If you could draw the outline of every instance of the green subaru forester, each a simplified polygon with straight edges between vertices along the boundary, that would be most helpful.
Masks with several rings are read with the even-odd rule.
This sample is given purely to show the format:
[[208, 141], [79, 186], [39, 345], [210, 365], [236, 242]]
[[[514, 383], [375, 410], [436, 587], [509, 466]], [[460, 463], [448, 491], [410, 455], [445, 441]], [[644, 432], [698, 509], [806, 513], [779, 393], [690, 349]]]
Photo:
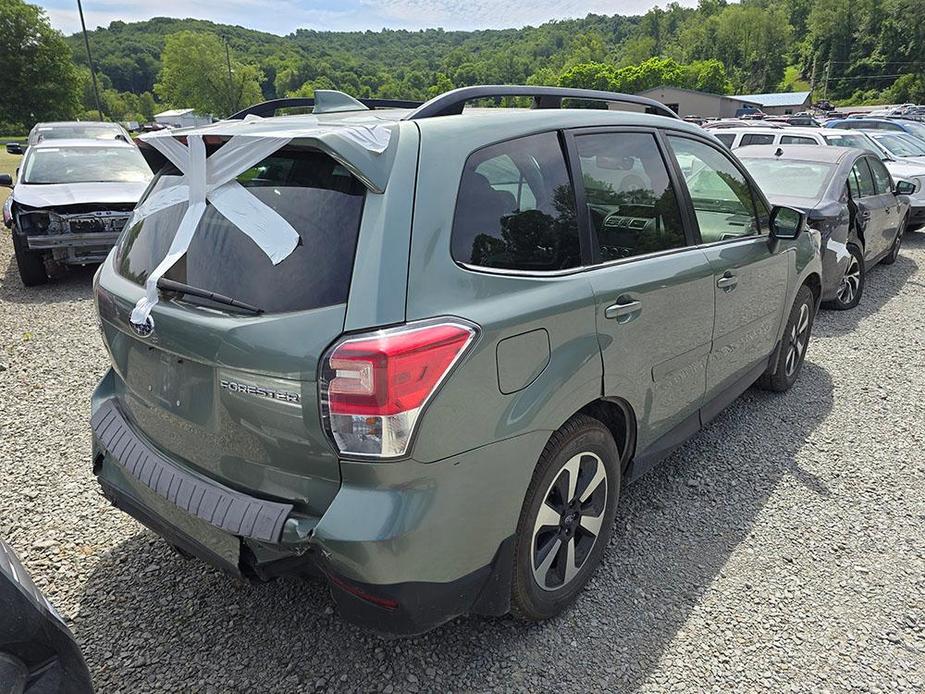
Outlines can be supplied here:
[[[415, 108], [376, 108], [335, 92], [317, 92], [311, 114], [264, 117], [266, 104], [205, 128], [151, 134], [139, 144], [157, 175], [95, 281], [95, 296], [111, 367], [92, 396], [93, 468], [106, 497], [175, 546], [233, 574], [263, 581], [286, 573], [323, 576], [343, 616], [378, 630], [410, 635], [467, 613], [542, 619], [558, 614], [582, 591], [609, 542], [621, 489], [690, 437], [752, 384], [784, 392], [800, 373], [820, 295], [819, 237], [795, 210], [770, 207], [741, 164], [718, 141], [655, 102], [627, 95], [555, 88], [505, 86], [460, 88]], [[502, 97], [532, 100], [533, 108], [464, 108], [465, 104]], [[594, 101], [612, 108], [560, 108]]]

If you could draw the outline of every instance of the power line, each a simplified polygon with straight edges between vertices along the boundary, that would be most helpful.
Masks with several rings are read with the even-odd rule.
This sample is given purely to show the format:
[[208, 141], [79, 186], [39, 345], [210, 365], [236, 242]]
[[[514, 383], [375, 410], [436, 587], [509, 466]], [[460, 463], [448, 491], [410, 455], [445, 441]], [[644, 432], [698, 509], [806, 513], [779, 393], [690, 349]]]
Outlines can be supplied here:
[[95, 72], [95, 67], [92, 58], [89, 41], [82, 8], [81, 0], [77, 0], [77, 3], [87, 55], [91, 75], [95, 101], [98, 112], [99, 120], [103, 122], [103, 117]]
[[884, 74], [864, 76], [848, 76], [842, 77], [832, 76], [831, 80], [858, 80], [879, 79], [896, 78], [916, 73], [899, 73], [897, 74]]

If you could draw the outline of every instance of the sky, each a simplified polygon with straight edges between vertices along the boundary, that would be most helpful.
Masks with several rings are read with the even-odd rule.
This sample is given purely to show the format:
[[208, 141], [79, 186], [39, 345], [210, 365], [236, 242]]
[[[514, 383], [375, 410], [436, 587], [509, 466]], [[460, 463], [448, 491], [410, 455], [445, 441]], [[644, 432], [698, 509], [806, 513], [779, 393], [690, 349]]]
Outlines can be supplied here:
[[[185, 0], [82, 0], [88, 30], [107, 25], [113, 20], [138, 21], [157, 16], [204, 19], [284, 35], [301, 28], [320, 30], [378, 30], [384, 27], [412, 29], [439, 27], [449, 30], [467, 30], [489, 28], [506, 28], [540, 24], [549, 20], [584, 16], [590, 13], [631, 15], [643, 13], [654, 6], [667, 4], [667, 0], [498, 0], [218, 0], [214, 2], [198, 2]], [[46, 10], [54, 27], [67, 34], [80, 31], [76, 0], [38, 0], [38, 4]], [[681, 0], [680, 4], [694, 6], [697, 0]]]

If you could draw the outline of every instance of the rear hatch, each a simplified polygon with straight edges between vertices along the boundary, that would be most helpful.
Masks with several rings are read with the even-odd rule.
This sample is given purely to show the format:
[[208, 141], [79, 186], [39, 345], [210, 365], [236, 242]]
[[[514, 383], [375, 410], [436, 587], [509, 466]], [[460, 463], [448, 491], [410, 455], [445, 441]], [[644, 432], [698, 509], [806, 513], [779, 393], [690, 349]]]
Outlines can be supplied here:
[[[339, 464], [321, 426], [316, 383], [318, 359], [324, 350], [342, 331], [366, 187], [339, 163], [317, 150], [290, 148], [275, 153], [237, 178], [251, 194], [285, 218], [301, 237], [294, 251], [275, 266], [254, 242], [209, 205], [186, 254], [163, 276], [167, 279], [228, 297], [260, 309], [260, 314], [208, 299], [164, 290], [152, 313], [154, 328], [149, 336], [138, 336], [128, 320], [146, 278], [165, 256], [188, 205], [181, 203], [147, 216], [125, 232], [101, 271], [97, 295], [104, 336], [116, 376], [113, 396], [138, 433], [164, 456], [228, 486], [260, 497], [293, 502], [299, 511], [320, 516], [339, 487]], [[150, 193], [180, 183], [179, 172], [166, 165], [153, 182]]]

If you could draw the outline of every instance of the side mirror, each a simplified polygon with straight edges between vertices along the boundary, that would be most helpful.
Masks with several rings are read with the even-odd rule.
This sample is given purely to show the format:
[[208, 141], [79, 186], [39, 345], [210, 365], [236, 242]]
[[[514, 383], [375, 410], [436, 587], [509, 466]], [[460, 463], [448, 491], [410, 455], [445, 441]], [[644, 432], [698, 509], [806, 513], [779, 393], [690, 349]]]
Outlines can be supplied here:
[[18, 143], [6, 143], [6, 150], [8, 154], [17, 155], [24, 155], [24, 146]]
[[775, 206], [772, 210], [770, 216], [770, 232], [771, 238], [778, 239], [792, 240], [797, 238], [803, 229], [805, 221], [805, 215], [801, 212], [793, 208], [781, 206]]
[[13, 188], [13, 180], [11, 174], [0, 174], [0, 187]]
[[916, 192], [917, 186], [914, 182], [906, 180], [898, 180], [895, 185], [894, 192], [897, 195], [911, 195]]

